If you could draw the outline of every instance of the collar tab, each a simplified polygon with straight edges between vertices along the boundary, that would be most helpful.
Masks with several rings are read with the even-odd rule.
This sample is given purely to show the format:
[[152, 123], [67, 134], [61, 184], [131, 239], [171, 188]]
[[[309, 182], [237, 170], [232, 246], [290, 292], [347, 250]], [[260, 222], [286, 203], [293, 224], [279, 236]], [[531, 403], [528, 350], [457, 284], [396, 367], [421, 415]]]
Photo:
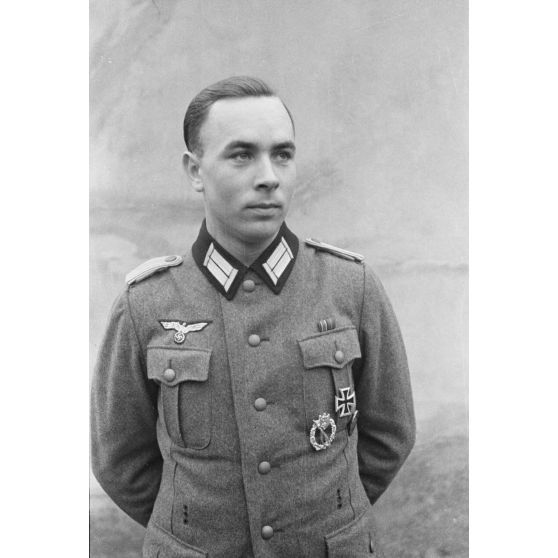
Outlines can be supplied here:
[[214, 287], [229, 300], [234, 297], [244, 277], [248, 270], [253, 270], [276, 295], [280, 293], [292, 270], [298, 252], [299, 244], [298, 238], [289, 230], [285, 223], [283, 223], [276, 237], [251, 266], [247, 267], [229, 253], [208, 233], [205, 220], [204, 221], [197, 239], [192, 248], [193, 257], [202, 272]]

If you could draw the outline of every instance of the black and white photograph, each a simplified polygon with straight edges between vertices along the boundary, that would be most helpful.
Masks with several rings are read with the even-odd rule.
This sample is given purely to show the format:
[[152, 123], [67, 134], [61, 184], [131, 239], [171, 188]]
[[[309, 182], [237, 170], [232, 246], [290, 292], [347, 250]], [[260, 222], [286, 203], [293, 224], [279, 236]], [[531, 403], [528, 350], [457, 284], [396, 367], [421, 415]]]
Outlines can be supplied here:
[[96, 0], [89, 3], [89, 462], [89, 549], [91, 558], [361, 558], [464, 558], [469, 556], [469, 197], [469, 6], [467, 0], [279, 0]]

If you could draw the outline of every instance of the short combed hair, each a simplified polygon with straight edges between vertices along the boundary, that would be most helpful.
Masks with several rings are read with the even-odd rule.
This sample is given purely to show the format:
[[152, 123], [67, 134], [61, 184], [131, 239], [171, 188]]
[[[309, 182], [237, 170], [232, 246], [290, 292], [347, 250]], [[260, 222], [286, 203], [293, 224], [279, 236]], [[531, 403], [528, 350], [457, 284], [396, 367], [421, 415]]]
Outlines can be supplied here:
[[[192, 153], [202, 154], [202, 147], [200, 137], [200, 131], [211, 106], [216, 102], [223, 99], [232, 98], [261, 97], [280, 97], [263, 80], [247, 76], [233, 76], [208, 86], [198, 93], [190, 103], [186, 112], [183, 125], [183, 131], [186, 148]], [[294, 129], [294, 121], [289, 110], [281, 100], [290, 118]]]

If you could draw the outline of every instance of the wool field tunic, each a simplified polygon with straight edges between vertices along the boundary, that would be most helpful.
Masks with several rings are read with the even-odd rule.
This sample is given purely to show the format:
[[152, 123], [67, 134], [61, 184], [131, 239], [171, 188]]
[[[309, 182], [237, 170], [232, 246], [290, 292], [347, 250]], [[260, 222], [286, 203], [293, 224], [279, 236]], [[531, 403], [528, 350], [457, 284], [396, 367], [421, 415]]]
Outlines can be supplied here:
[[[247, 269], [210, 238], [204, 225], [190, 255], [185, 255], [182, 263], [133, 283], [115, 302], [99, 355], [92, 387], [92, 469], [105, 491], [129, 516], [147, 527], [143, 552], [144, 558], [339, 557], [381, 556], [374, 529], [372, 506], [398, 471], [414, 444], [415, 425], [407, 360], [396, 317], [379, 281], [367, 265], [300, 243], [284, 224], [271, 246]], [[317, 450], [310, 441], [313, 425], [316, 444], [332, 438], [329, 447]], [[322, 433], [315, 422], [328, 414], [327, 426]]]

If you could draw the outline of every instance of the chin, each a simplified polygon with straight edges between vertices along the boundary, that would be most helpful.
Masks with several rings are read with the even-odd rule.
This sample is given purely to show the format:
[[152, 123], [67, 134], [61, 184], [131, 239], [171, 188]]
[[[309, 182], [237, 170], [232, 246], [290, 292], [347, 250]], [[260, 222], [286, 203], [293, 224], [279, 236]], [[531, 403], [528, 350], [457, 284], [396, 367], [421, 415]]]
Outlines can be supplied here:
[[283, 216], [279, 219], [254, 221], [245, 224], [239, 231], [239, 232], [247, 242], [259, 242], [273, 239], [279, 231], [283, 221]]

